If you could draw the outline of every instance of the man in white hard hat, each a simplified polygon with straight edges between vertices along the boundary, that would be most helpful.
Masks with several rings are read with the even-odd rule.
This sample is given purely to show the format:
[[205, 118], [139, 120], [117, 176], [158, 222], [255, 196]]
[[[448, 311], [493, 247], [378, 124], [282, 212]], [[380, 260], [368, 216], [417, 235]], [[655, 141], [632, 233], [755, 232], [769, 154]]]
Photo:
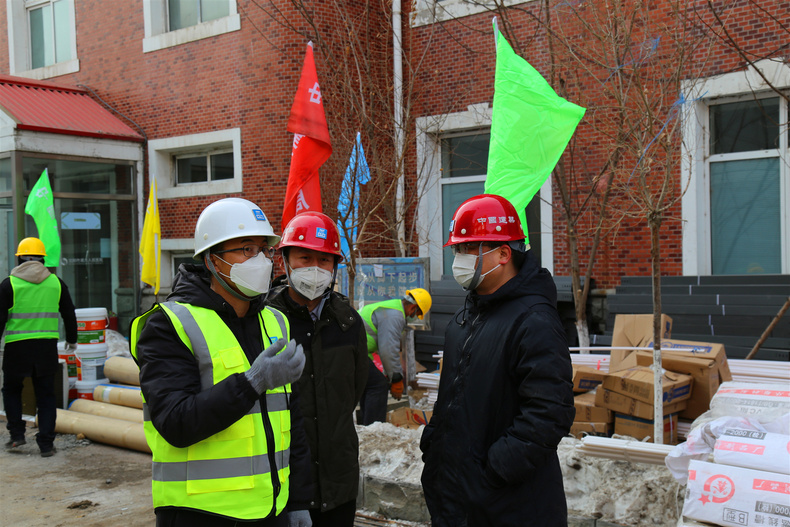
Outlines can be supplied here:
[[132, 323], [132, 353], [140, 368], [140, 378], [145, 407], [145, 434], [153, 455], [152, 493], [158, 526], [230, 526], [239, 524], [272, 527], [309, 527], [311, 522], [308, 510], [289, 510], [289, 498], [301, 502], [299, 492], [309, 496], [309, 454], [296, 396], [290, 385], [300, 377], [305, 361], [303, 348], [290, 339], [289, 321], [281, 312], [263, 305], [271, 277], [273, 247], [279, 240], [262, 210], [251, 201], [229, 197], [206, 206], [196, 224], [194, 258], [204, 265], [181, 265], [167, 301], [157, 305]]

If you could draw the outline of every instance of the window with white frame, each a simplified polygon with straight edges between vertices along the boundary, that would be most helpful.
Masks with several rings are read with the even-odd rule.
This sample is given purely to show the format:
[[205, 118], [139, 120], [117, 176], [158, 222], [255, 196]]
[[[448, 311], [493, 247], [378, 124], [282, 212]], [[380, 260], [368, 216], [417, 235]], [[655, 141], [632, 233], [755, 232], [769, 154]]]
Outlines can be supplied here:
[[177, 30], [226, 17], [230, 14], [230, 7], [228, 0], [167, 0], [169, 31]]
[[73, 0], [23, 0], [8, 3], [9, 65], [11, 74], [32, 78], [43, 79], [79, 71], [76, 48], [76, 37]]
[[790, 67], [770, 61], [763, 61], [757, 65], [762, 71], [762, 75], [751, 69], [694, 82], [689, 81], [685, 87], [685, 99], [693, 102], [684, 123], [682, 185], [687, 187], [683, 197], [683, 273], [689, 275], [720, 275], [775, 274], [790, 272], [790, 183], [790, 146], [788, 142], [788, 121], [790, 114], [787, 98], [770, 89], [765, 79], [776, 89], [790, 88]]
[[[457, 207], [466, 199], [484, 192], [490, 137], [490, 110], [487, 103], [470, 106], [468, 112], [417, 118], [417, 148], [418, 166], [424, 168], [419, 174], [421, 193], [418, 209], [417, 226], [420, 243], [420, 256], [432, 258], [431, 280], [439, 280], [444, 275], [450, 275], [453, 257], [449, 249], [442, 248], [448, 236], [450, 222]], [[527, 220], [532, 250], [540, 259], [543, 266], [553, 271], [551, 212], [551, 184], [549, 179], [527, 208]]]
[[782, 210], [787, 208], [786, 200], [782, 200], [782, 159], [787, 160], [787, 133], [780, 134], [781, 128], [787, 126], [787, 102], [777, 96], [718, 103], [709, 105], [710, 134], [708, 163], [710, 206], [711, 273], [715, 275], [730, 274], [777, 274], [782, 272]]
[[237, 11], [236, 0], [146, 0], [143, 4], [145, 38], [143, 42], [143, 52], [150, 52], [238, 30], [240, 29], [240, 17]]
[[509, 7], [515, 5], [535, 1], [533, 0], [415, 0], [411, 18], [411, 27], [417, 27], [429, 24], [451, 20], [485, 12], [494, 12], [501, 6]]
[[239, 128], [161, 139], [149, 140], [150, 173], [156, 177], [160, 199], [242, 192], [241, 145], [241, 133]]

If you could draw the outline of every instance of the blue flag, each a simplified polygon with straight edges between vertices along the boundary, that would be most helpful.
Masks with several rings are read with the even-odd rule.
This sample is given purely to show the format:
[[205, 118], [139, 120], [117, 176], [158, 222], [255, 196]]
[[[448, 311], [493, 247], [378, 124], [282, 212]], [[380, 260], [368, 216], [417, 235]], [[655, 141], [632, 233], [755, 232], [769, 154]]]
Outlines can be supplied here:
[[356, 136], [356, 141], [351, 154], [342, 185], [338, 205], [338, 227], [340, 231], [341, 249], [344, 255], [349, 256], [350, 248], [345, 234], [350, 234], [353, 243], [356, 243], [359, 216], [358, 211], [359, 202], [360, 186], [368, 183], [370, 179], [370, 171], [365, 156], [359, 131]]

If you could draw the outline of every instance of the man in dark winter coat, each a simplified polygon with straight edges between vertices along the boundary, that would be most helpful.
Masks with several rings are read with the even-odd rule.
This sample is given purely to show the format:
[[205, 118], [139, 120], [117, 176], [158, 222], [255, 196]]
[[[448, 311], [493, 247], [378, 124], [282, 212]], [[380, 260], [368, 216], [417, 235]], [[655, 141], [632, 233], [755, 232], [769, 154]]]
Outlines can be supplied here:
[[75, 309], [66, 284], [44, 266], [45, 246], [39, 238], [25, 238], [19, 244], [16, 254], [19, 264], [0, 285], [0, 335], [5, 334], [5, 344], [3, 366], [4, 378], [2, 392], [10, 439], [5, 445], [8, 450], [25, 444], [25, 422], [22, 418], [22, 394], [24, 377], [31, 377], [38, 411], [38, 431], [36, 439], [42, 457], [51, 457], [56, 451], [54, 446], [56, 417], [56, 401], [54, 382], [58, 366], [57, 342], [58, 338], [58, 312], [63, 319], [66, 335], [66, 348], [76, 352], [78, 335]]
[[291, 503], [309, 508], [314, 527], [353, 527], [359, 478], [358, 439], [353, 421], [353, 414], [366, 383], [368, 372], [366, 338], [362, 321], [345, 296], [332, 290], [338, 264], [342, 258], [339, 235], [335, 222], [322, 213], [308, 211], [296, 215], [284, 229], [280, 245], [286, 270], [285, 283], [270, 292], [268, 303], [284, 313], [290, 321], [292, 336], [303, 346], [306, 358], [305, 368], [297, 384], [300, 392], [300, 406], [311, 451], [314, 492], [307, 503]]
[[140, 378], [145, 407], [145, 435], [153, 454], [152, 494], [158, 527], [180, 527], [253, 525], [263, 527], [311, 527], [309, 513], [290, 504], [310, 496], [308, 447], [298, 407], [297, 391], [290, 384], [298, 379], [304, 366], [304, 352], [289, 335], [288, 319], [277, 310], [265, 307], [262, 295], [270, 289], [273, 247], [279, 240], [261, 209], [245, 199], [228, 198], [211, 203], [200, 215], [195, 230], [195, 256], [204, 266], [181, 264], [168, 299], [132, 322], [131, 351], [140, 368]]
[[423, 489], [434, 527], [525, 526], [567, 526], [567, 513], [562, 476], [556, 449], [562, 437], [568, 433], [574, 417], [571, 362], [563, 328], [556, 309], [556, 289], [549, 272], [539, 266], [524, 244], [524, 235], [514, 207], [502, 197], [485, 194], [468, 199], [455, 211], [448, 244], [455, 254], [453, 276], [469, 292], [464, 305], [447, 326], [439, 391], [432, 419], [423, 432], [420, 446], [424, 454]]

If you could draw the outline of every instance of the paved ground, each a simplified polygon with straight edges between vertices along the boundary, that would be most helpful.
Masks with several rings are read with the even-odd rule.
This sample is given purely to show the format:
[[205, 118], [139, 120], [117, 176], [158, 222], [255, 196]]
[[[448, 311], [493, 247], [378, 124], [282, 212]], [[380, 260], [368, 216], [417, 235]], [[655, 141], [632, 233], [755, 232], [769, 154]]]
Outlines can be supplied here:
[[[151, 458], [148, 454], [93, 442], [66, 434], [58, 434], [55, 443], [58, 452], [50, 458], [41, 458], [34, 438], [35, 430], [28, 428], [27, 444], [9, 452], [2, 446], [10, 439], [5, 429], [4, 417], [0, 417], [0, 527], [150, 527], [155, 525], [150, 486]], [[359, 511], [355, 524], [360, 527], [375, 526], [423, 526], [427, 524], [384, 519], [373, 514]]]
[[[58, 435], [55, 444], [58, 452], [50, 458], [41, 458], [34, 437], [34, 431], [29, 431], [27, 444], [11, 452], [0, 445], [0, 526], [17, 527], [108, 527], [113, 526], [136, 527], [151, 526], [155, 524], [151, 498], [150, 479], [151, 455], [78, 439], [72, 435]], [[10, 438], [4, 429], [0, 436], [3, 444]]]

